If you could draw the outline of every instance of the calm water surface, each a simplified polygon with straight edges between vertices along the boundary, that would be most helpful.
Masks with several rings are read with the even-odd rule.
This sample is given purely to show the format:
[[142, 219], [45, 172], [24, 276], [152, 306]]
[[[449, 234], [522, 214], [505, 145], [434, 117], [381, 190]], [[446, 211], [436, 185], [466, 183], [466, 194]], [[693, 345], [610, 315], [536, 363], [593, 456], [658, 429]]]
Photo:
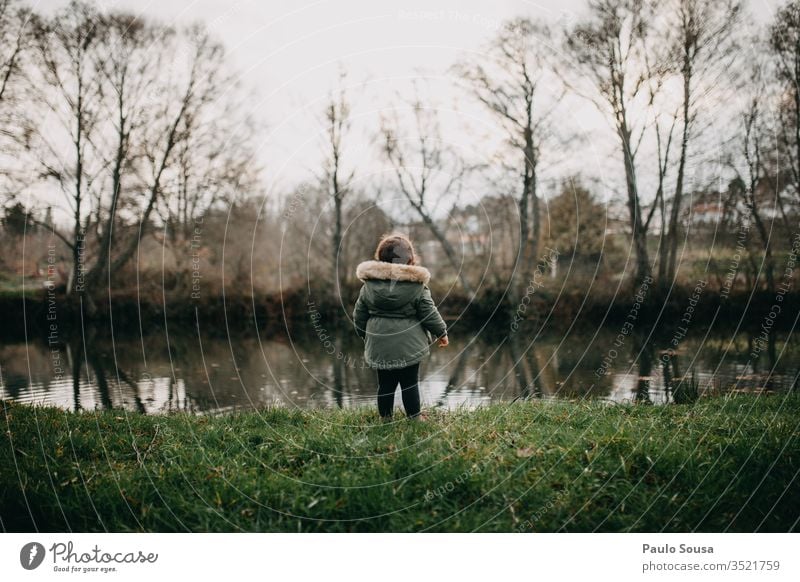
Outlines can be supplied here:
[[[256, 334], [225, 338], [180, 334], [154, 333], [143, 338], [122, 336], [73, 342], [48, 345], [46, 341], [0, 343], [0, 398], [77, 409], [123, 408], [150, 414], [181, 410], [203, 413], [275, 405], [308, 408], [348, 407], [374, 404], [375, 372], [363, 366], [361, 343], [350, 339], [324, 344], [315, 336], [299, 340], [282, 334], [259, 338]], [[468, 407], [523, 398], [603, 399], [616, 402], [639, 401], [662, 404], [670, 401], [673, 381], [693, 374], [701, 392], [754, 391], [782, 391], [792, 389], [800, 372], [797, 341], [791, 336], [778, 336], [771, 354], [767, 349], [756, 359], [752, 358], [753, 339], [746, 334], [686, 337], [672, 356], [663, 349], [671, 338], [627, 337], [622, 345], [616, 346], [617, 328], [541, 337], [532, 344], [524, 335], [512, 344], [508, 339], [453, 335], [449, 349], [432, 348], [432, 355], [422, 363], [422, 389], [425, 405], [449, 408]]]

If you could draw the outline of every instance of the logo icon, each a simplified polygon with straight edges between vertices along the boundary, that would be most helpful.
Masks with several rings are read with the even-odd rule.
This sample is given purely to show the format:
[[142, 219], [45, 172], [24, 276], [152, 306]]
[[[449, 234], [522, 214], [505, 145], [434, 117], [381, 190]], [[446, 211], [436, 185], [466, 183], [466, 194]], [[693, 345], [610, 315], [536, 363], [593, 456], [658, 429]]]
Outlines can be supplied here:
[[23, 568], [27, 570], [33, 570], [40, 566], [45, 557], [45, 549], [43, 545], [37, 542], [30, 542], [23, 546], [20, 552], [20, 562]]

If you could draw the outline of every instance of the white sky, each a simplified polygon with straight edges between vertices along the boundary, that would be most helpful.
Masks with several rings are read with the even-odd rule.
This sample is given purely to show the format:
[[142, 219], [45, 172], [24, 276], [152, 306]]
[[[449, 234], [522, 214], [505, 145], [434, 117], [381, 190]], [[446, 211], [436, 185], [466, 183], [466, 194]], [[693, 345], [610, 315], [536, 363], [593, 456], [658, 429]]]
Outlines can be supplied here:
[[[369, 83], [358, 88], [354, 97], [357, 123], [348, 153], [349, 162], [358, 168], [361, 180], [369, 180], [369, 174], [382, 169], [375, 162], [374, 138], [382, 110], [424, 76], [426, 89], [437, 107], [459, 112], [443, 114], [443, 138], [473, 149], [467, 153], [476, 159], [493, 155], [491, 142], [480, 138], [492, 120], [454, 85], [446, 70], [464, 53], [479, 50], [504, 20], [519, 15], [539, 17], [554, 24], [572, 22], [583, 14], [585, 0], [532, 1], [424, 0], [385, 1], [323, 0], [312, 1], [196, 0], [117, 0], [100, 2], [104, 9], [119, 8], [179, 26], [201, 20], [225, 43], [231, 62], [247, 87], [254, 90], [253, 113], [266, 127], [260, 145], [260, 158], [265, 167], [268, 189], [282, 191], [318, 172], [321, 155], [319, 114], [342, 66], [347, 70], [352, 84]], [[588, 176], [606, 172], [609, 160], [604, 143], [613, 137], [592, 106], [584, 101], [567, 103], [567, 111], [559, 121], [584, 135], [582, 153], [566, 152]], [[774, 0], [752, 0], [750, 10], [759, 20], [768, 18], [774, 10]], [[68, 0], [42, 0], [30, 2], [44, 12], [66, 5]]]

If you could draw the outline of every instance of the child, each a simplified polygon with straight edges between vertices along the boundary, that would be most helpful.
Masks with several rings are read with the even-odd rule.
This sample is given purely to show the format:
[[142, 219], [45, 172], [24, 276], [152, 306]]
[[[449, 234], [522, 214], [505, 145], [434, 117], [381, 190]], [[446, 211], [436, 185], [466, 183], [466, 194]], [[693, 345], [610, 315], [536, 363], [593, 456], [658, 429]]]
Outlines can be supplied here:
[[375, 260], [363, 262], [357, 266], [357, 277], [364, 282], [353, 315], [356, 332], [365, 342], [365, 360], [369, 366], [377, 369], [378, 383], [378, 407], [380, 416], [386, 421], [391, 420], [394, 403], [394, 395], [398, 382], [401, 387], [402, 400], [407, 416], [415, 420], [420, 415], [420, 398], [418, 385], [419, 363], [428, 353], [432, 341], [429, 334], [443, 347], [449, 344], [446, 326], [433, 301], [427, 284], [430, 279], [430, 271], [416, 264], [416, 256], [411, 241], [403, 235], [385, 235], [379, 243], [375, 253]]

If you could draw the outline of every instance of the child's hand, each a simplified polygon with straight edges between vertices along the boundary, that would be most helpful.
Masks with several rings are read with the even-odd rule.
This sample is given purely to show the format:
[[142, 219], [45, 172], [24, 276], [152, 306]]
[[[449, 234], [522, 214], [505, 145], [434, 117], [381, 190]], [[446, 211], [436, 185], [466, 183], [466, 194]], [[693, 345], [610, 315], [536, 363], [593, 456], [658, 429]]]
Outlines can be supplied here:
[[449, 345], [449, 341], [448, 336], [444, 336], [444, 337], [439, 338], [438, 343], [439, 347], [446, 347]]

